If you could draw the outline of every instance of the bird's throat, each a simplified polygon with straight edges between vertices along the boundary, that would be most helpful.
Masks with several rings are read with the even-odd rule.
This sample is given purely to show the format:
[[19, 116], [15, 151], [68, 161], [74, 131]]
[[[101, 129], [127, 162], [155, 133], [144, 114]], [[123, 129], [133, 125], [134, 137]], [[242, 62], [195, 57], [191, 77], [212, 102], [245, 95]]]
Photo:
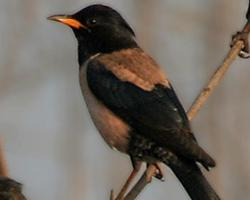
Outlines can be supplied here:
[[135, 38], [111, 38], [103, 40], [99, 38], [89, 38], [88, 38], [87, 34], [86, 37], [77, 37], [78, 43], [78, 59], [80, 66], [88, 59], [92, 56], [97, 54], [98, 53], [106, 54], [111, 53], [115, 51], [120, 51], [126, 49], [139, 47], [134, 39]]

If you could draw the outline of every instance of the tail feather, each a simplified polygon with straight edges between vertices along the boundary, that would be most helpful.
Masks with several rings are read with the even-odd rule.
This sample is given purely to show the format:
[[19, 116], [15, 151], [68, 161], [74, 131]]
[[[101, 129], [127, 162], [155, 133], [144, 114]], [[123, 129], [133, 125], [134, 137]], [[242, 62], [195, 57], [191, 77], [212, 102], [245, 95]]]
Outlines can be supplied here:
[[178, 159], [171, 163], [167, 163], [182, 184], [185, 189], [191, 198], [193, 200], [220, 200], [220, 198], [208, 182], [195, 162], [191, 161], [188, 160], [184, 158], [185, 159]]

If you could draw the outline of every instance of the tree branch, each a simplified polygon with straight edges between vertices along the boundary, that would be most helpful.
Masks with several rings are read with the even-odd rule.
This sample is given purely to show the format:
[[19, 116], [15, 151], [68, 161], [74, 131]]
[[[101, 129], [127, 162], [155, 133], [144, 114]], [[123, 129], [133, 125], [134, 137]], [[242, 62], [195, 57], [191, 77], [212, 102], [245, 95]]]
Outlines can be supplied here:
[[228, 54], [222, 65], [218, 67], [218, 68], [215, 72], [210, 80], [207, 85], [201, 92], [197, 97], [188, 112], [188, 116], [189, 120], [191, 120], [196, 116], [198, 112], [205, 103], [218, 84], [219, 84], [222, 79], [230, 66], [239, 54], [244, 45], [243, 41], [238, 41], [231, 49]]
[[[232, 63], [237, 57], [239, 54], [240, 56], [241, 57], [246, 58], [242, 52], [242, 51], [246, 50], [248, 52], [243, 52], [245, 53], [249, 53], [248, 38], [250, 30], [250, 0], [249, 0], [249, 4], [248, 9], [246, 16], [246, 17], [248, 21], [243, 29], [235, 39], [234, 41], [233, 39], [233, 44], [230, 50], [226, 56], [223, 62], [217, 69], [207, 84], [196, 98], [194, 102], [188, 111], [187, 114], [190, 121], [195, 117], [203, 105], [204, 105], [208, 98], [216, 88], [219, 84]], [[139, 180], [134, 186], [124, 199], [125, 200], [134, 200], [141, 192], [147, 185], [149, 183], [147, 180], [147, 174], [156, 174], [157, 169], [154, 165], [150, 165], [150, 166], [144, 173]], [[113, 193], [113, 191], [111, 195], [111, 200], [115, 199]]]
[[7, 177], [8, 175], [8, 171], [6, 159], [4, 155], [3, 144], [1, 137], [0, 140], [0, 176]]
[[[206, 102], [208, 98], [218, 85], [224, 76], [228, 69], [232, 63], [237, 57], [241, 51], [244, 47], [244, 43], [242, 40], [238, 40], [232, 47], [228, 53], [222, 64], [220, 65], [211, 78], [207, 85], [201, 92], [197, 97], [189, 110], [187, 114], [189, 119], [190, 120], [191, 120], [196, 116], [198, 112], [205, 103]], [[127, 195], [124, 199], [125, 200], [134, 200], [141, 192], [146, 186], [148, 183], [146, 179], [147, 176], [146, 171], [136, 184]], [[250, 29], [250, 25], [248, 22], [244, 28], [242, 32], [247, 32], [249, 35]], [[154, 174], [157, 169], [155, 168], [157, 167], [152, 166], [148, 171], [147, 173]], [[249, 14], [249, 9], [248, 11], [248, 16]]]

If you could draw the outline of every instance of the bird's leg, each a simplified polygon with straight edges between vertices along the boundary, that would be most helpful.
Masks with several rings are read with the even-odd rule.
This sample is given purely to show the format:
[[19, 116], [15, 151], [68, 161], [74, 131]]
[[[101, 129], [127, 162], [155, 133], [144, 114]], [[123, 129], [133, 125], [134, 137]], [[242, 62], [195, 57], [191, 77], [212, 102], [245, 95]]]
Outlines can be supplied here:
[[163, 181], [165, 180], [164, 177], [163, 171], [161, 167], [161, 162], [157, 162], [156, 161], [155, 166], [157, 169], [157, 173], [155, 177], [160, 180]]
[[231, 45], [231, 47], [238, 41], [240, 40], [244, 42], [244, 47], [240, 53], [239, 56], [242, 58], [249, 58], [250, 56], [250, 52], [249, 43], [248, 38], [249, 40], [250, 24], [250, 23], [247, 23], [244, 28], [243, 31], [239, 32], [237, 32], [234, 36], [233, 34]]
[[[149, 183], [151, 182], [153, 177], [154, 177], [162, 181], [164, 181], [164, 177], [163, 172], [160, 165], [162, 164], [159, 162], [157, 162], [153, 164], [147, 164], [147, 168], [146, 172], [147, 176], [147, 182]], [[156, 170], [151, 170], [152, 167], [156, 168]]]
[[122, 188], [116, 199], [117, 200], [123, 200], [128, 189], [134, 179], [140, 170], [141, 166], [142, 166], [142, 162], [140, 161], [135, 161], [132, 159], [131, 158], [133, 166], [133, 170], [128, 178], [126, 182]]

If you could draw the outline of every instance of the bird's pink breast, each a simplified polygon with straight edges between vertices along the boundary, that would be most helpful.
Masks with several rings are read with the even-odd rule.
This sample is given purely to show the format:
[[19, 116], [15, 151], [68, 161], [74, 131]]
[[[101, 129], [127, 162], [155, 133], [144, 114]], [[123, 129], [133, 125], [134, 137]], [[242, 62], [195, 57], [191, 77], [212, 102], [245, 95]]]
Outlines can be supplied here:
[[83, 95], [92, 119], [96, 127], [104, 139], [108, 144], [111, 148], [114, 148], [122, 152], [126, 152], [128, 147], [128, 143], [129, 135], [130, 128], [128, 124], [121, 119], [121, 118], [117, 116], [98, 100], [91, 91], [89, 87], [88, 87], [86, 70], [87, 68], [87, 63], [81, 68], [79, 80], [80, 78], [80, 84]]

